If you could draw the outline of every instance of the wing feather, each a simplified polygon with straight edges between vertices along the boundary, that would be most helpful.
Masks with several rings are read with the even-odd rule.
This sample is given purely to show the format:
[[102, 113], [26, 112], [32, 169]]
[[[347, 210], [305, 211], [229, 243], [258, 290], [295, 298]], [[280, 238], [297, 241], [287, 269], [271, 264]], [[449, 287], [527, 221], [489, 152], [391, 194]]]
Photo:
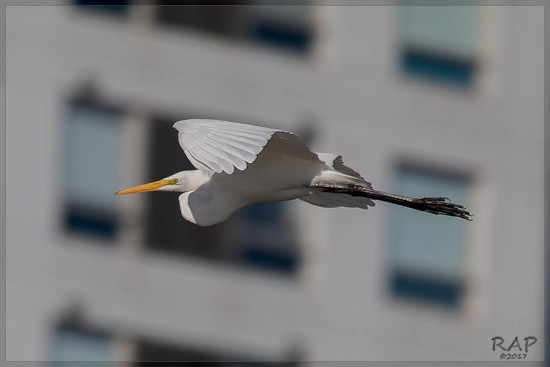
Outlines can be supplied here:
[[252, 153], [253, 146], [248, 147], [243, 145], [237, 141], [231, 139], [227, 139], [224, 143], [223, 139], [212, 135], [212, 141], [223, 144], [225, 143], [225, 147], [226, 151], [232, 154], [237, 157], [242, 157], [245, 161], [249, 163], [255, 160], [256, 154]]
[[185, 151], [185, 153], [191, 162], [196, 168], [207, 171], [221, 172], [222, 168], [220, 164], [218, 163], [216, 159], [208, 158], [211, 156], [200, 147], [202, 146], [196, 146], [193, 150]]
[[261, 150], [263, 147], [256, 142], [251, 140], [251, 139], [229, 134], [221, 134], [218, 132], [211, 134], [211, 138], [222, 143], [233, 147], [237, 147], [247, 152]]
[[246, 169], [247, 165], [255, 161], [258, 155], [264, 148], [275, 132], [280, 131], [273, 129], [251, 125], [217, 120], [206, 120], [194, 119], [175, 122], [174, 127], [179, 131], [178, 140], [187, 157], [196, 168], [209, 173], [219, 173], [224, 172], [229, 174], [233, 173], [235, 168], [242, 170]]
[[205, 172], [212, 172], [213, 170], [209, 167], [205, 165], [195, 158], [192, 153], [185, 154], [194, 167], [195, 166], [198, 169]]
[[224, 171], [229, 174], [233, 173], [235, 167], [242, 167], [244, 163], [244, 167], [243, 170], [246, 166], [246, 162], [240, 157], [232, 155], [225, 146], [208, 141], [204, 145], [201, 149], [206, 152], [210, 155], [211, 159], [216, 159], [218, 163], [222, 166], [223, 170]]
[[206, 142], [203, 145], [194, 147], [194, 151], [195, 155], [201, 157], [201, 161], [205, 162], [207, 165], [211, 166], [214, 171], [218, 172], [225, 171], [228, 173], [232, 173], [232, 167], [231, 162], [225, 158], [225, 154], [221, 150], [217, 149]]

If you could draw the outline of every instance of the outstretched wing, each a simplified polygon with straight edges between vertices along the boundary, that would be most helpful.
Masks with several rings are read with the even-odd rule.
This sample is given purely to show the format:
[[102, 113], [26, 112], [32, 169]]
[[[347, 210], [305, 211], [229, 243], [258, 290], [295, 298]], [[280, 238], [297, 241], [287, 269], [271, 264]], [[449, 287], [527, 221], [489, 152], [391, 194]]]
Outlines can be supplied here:
[[238, 123], [216, 120], [192, 119], [178, 121], [173, 125], [179, 132], [178, 137], [179, 143], [189, 160], [196, 168], [209, 173], [223, 173], [232, 174], [235, 168], [242, 171], [251, 163], [255, 161], [257, 157], [274, 134], [280, 130]]

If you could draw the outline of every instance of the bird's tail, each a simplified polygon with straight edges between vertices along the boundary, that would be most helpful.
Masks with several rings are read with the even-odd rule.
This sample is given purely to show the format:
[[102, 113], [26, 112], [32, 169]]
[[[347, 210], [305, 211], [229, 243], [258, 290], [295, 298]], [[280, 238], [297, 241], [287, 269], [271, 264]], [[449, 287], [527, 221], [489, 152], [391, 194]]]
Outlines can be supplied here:
[[337, 185], [331, 184], [329, 185], [319, 184], [313, 186], [317, 188], [322, 188], [324, 192], [330, 192], [362, 197], [368, 198], [374, 200], [379, 200], [438, 215], [444, 215], [462, 218], [471, 221], [472, 214], [462, 205], [452, 203], [448, 197], [436, 197], [414, 198], [403, 196], [393, 194], [375, 190], [369, 187], [354, 185]]

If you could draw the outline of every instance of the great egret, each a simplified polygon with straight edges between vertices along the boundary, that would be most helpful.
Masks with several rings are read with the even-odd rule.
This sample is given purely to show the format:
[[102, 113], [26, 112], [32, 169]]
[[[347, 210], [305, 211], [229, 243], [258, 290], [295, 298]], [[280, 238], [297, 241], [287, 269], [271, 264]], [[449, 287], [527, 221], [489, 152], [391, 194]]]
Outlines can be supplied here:
[[313, 152], [292, 132], [232, 122], [214, 120], [193, 119], [177, 121], [173, 126], [178, 132], [179, 143], [188, 158], [197, 170], [178, 172], [161, 180], [119, 191], [117, 195], [151, 191], [173, 191], [182, 192], [179, 198], [182, 217], [198, 226], [209, 226], [223, 221], [238, 209], [253, 203], [299, 199], [314, 205], [327, 208], [340, 207], [352, 207], [365, 209], [376, 204], [372, 200], [380, 200], [435, 214], [441, 214], [470, 220], [470, 214], [463, 206], [451, 203], [448, 198], [442, 197], [416, 199], [378, 191], [357, 172], [345, 165], [340, 155]]

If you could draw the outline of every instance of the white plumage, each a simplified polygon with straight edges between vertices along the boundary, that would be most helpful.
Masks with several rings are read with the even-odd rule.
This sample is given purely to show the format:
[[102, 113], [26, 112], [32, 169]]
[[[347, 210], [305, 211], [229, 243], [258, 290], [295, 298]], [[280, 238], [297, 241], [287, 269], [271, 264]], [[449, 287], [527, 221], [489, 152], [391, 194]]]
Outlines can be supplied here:
[[173, 127], [178, 130], [178, 140], [187, 157], [196, 168], [209, 173], [223, 173], [232, 174], [235, 168], [243, 170], [247, 167], [247, 163], [252, 163], [277, 130], [268, 128], [216, 120], [183, 120], [175, 123]]
[[182, 171], [155, 182], [120, 191], [116, 194], [150, 191], [178, 191], [183, 193], [179, 198], [181, 212], [184, 218], [198, 225], [207, 226], [221, 222], [240, 208], [253, 203], [297, 199], [322, 207], [355, 207], [365, 209], [374, 205], [373, 199], [382, 200], [434, 213], [465, 217], [452, 211], [461, 206], [440, 201], [444, 198], [414, 199], [376, 191], [359, 173], [345, 165], [340, 155], [312, 152], [295, 134], [286, 131], [226, 121], [193, 119], [178, 121], [173, 125], [178, 131], [178, 141], [189, 160], [198, 169], [193, 171]]

